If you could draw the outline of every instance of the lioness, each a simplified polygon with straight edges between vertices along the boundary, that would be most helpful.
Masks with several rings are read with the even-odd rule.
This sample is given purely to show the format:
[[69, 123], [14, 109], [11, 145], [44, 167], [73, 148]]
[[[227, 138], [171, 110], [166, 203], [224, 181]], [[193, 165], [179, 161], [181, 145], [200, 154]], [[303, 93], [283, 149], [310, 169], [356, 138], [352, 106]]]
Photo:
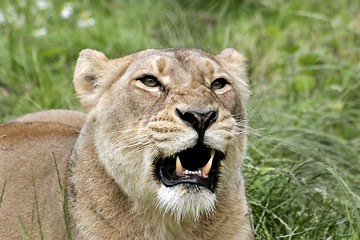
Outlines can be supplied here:
[[[0, 235], [2, 239], [19, 239], [21, 231], [24, 235], [31, 233], [36, 240], [41, 234], [47, 239], [63, 239], [69, 236], [75, 239], [253, 239], [242, 175], [240, 169], [246, 146], [246, 113], [244, 105], [249, 94], [245, 71], [245, 58], [234, 49], [227, 49], [216, 56], [196, 49], [145, 50], [119, 59], [109, 60], [103, 53], [88, 49], [82, 51], [76, 65], [74, 77], [74, 85], [82, 104], [88, 111], [86, 118], [79, 112], [57, 111], [32, 114], [1, 125], [0, 132], [0, 181], [6, 181], [0, 213]], [[58, 194], [59, 180], [66, 188], [66, 212], [62, 210], [62, 196]], [[58, 163], [59, 179], [56, 172], [54, 157]], [[65, 220], [70, 230], [67, 235]], [[36, 224], [39, 218], [41, 224]]]

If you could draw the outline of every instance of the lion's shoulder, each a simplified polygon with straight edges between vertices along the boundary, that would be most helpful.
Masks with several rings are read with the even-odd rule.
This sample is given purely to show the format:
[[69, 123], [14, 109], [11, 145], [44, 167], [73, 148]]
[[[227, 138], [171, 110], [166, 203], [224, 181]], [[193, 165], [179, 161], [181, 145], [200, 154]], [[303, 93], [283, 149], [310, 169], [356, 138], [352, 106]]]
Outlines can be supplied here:
[[[64, 185], [64, 175], [66, 170], [67, 160], [80, 131], [83, 119], [83, 114], [76, 113], [69, 115], [68, 112], [61, 114], [52, 111], [49, 115], [42, 112], [26, 115], [10, 122], [6, 123], [0, 124], [0, 190], [5, 186], [1, 205], [0, 218], [0, 222], [7, 222], [10, 224], [0, 224], [0, 232], [5, 239], [11, 239], [15, 236], [20, 236], [19, 231], [16, 224], [19, 220], [20, 215], [23, 222], [27, 223], [31, 222], [33, 205], [34, 201], [38, 200], [39, 211], [42, 216], [42, 230], [52, 235], [47, 235], [46, 238], [54, 239], [59, 236], [65, 237], [66, 232], [61, 203], [61, 195], [57, 192], [60, 190], [59, 177]], [[38, 226], [35, 225], [34, 234], [38, 233]], [[37, 200], [35, 196], [35, 189], [36, 189]], [[57, 169], [55, 163], [55, 159], [57, 164]], [[41, 236], [33, 236], [36, 238]]]
[[20, 122], [29, 123], [33, 122], [52, 123], [57, 123], [79, 128], [83, 125], [86, 116], [87, 115], [83, 113], [78, 111], [70, 110], [56, 109], [53, 109], [49, 110], [43, 111], [32, 113], [31, 113], [21, 116], [10, 121], [9, 122], [9, 123], [16, 122]]

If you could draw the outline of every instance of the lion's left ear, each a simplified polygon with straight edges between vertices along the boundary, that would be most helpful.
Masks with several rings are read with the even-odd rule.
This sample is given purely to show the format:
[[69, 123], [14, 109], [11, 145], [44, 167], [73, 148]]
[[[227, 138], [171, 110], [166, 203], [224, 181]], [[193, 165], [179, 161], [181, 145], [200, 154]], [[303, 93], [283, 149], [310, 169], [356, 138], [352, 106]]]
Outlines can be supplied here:
[[101, 83], [101, 77], [105, 74], [107, 65], [109, 60], [103, 53], [90, 49], [82, 50], [76, 64], [74, 75], [74, 83], [75, 89], [81, 101], [83, 107], [85, 107], [88, 111], [93, 108], [96, 104], [100, 93], [97, 89]]
[[248, 86], [246, 68], [246, 61], [247, 61], [245, 56], [237, 51], [231, 48], [224, 49], [221, 53], [216, 56], [220, 61], [222, 66], [231, 74], [236, 78], [235, 81], [236, 86], [241, 92], [244, 99], [247, 99], [251, 93]]

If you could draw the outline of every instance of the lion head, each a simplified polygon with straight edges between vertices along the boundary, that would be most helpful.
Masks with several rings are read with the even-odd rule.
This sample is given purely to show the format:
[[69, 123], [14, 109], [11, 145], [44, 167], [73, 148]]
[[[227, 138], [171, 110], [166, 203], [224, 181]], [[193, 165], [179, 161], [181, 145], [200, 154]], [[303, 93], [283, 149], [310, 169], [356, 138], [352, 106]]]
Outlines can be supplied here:
[[189, 219], [193, 221], [214, 211], [218, 196], [221, 196], [233, 179], [240, 174], [240, 168], [246, 147], [245, 124], [246, 116], [244, 104], [249, 94], [245, 71], [245, 57], [233, 49], [227, 49], [216, 55], [193, 49], [167, 49], [163, 50], [146, 50], [118, 59], [110, 60], [102, 53], [92, 50], [82, 50], [75, 69], [74, 85], [83, 105], [89, 112], [87, 120], [94, 124], [94, 144], [100, 160], [107, 172], [134, 203], [139, 207], [159, 211], [161, 215], [168, 215], [179, 221]]

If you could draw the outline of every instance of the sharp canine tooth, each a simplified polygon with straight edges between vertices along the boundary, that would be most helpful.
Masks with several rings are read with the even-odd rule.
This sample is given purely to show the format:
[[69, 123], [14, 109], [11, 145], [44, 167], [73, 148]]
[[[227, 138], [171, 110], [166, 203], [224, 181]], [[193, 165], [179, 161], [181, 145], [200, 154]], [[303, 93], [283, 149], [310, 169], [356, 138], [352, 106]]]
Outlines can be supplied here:
[[183, 174], [184, 170], [184, 168], [182, 166], [179, 156], [177, 156], [176, 159], [176, 172], [179, 174]]
[[212, 164], [215, 154], [215, 150], [213, 149], [211, 149], [211, 155], [209, 160], [205, 166], [201, 169], [203, 173], [203, 175], [206, 175], [206, 177], [209, 173], [212, 166]]

